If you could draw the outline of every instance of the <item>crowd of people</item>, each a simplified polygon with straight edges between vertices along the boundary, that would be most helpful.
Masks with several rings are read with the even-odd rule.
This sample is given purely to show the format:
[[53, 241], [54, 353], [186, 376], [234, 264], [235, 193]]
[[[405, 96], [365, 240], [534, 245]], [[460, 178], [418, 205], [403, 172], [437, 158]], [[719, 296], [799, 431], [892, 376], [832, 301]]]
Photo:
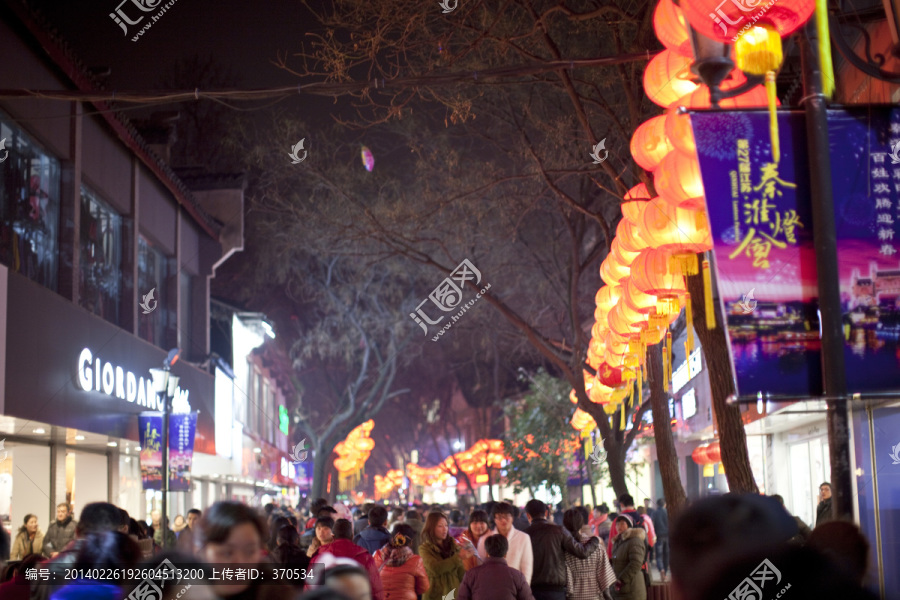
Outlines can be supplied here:
[[[613, 507], [549, 507], [535, 498], [522, 509], [506, 501], [453, 510], [444, 506], [388, 507], [375, 503], [352, 507], [318, 498], [310, 506], [294, 508], [269, 505], [263, 511], [235, 501], [220, 501], [203, 511], [196, 509], [174, 519], [172, 527], [156, 512], [148, 524], [131, 518], [125, 511], [109, 503], [88, 503], [75, 521], [67, 504], [57, 506], [56, 519], [42, 535], [36, 515], [27, 515], [12, 543], [0, 544], [0, 556], [9, 556], [0, 585], [0, 598], [15, 600], [135, 599], [230, 600], [304, 599], [361, 600], [647, 600], [654, 584], [670, 585], [676, 597], [688, 600], [732, 598], [741, 585], [754, 585], [754, 573], [769, 573], [755, 583], [769, 598], [788, 588], [792, 597], [859, 599], [874, 597], [862, 587], [868, 568], [869, 545], [855, 524], [820, 517], [813, 530], [788, 513], [778, 497], [727, 495], [703, 499], [685, 508], [671, 529], [664, 499], [635, 508], [634, 498], [624, 493]], [[164, 564], [192, 573], [184, 578], [127, 577], [125, 573], [145, 574]]]

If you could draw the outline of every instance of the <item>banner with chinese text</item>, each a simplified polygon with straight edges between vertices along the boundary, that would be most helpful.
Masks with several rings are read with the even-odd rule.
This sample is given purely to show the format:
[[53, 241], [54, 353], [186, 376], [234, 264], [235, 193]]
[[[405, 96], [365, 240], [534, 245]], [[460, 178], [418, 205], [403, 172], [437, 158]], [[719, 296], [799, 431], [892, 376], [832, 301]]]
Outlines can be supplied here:
[[713, 239], [719, 295], [724, 311], [738, 395], [745, 398], [760, 393], [776, 396], [812, 397], [822, 393], [817, 296], [817, 276], [813, 244], [804, 114], [783, 112], [779, 114], [780, 161], [773, 161], [768, 113], [764, 111], [691, 112]]
[[[190, 475], [197, 418], [197, 413], [169, 414], [169, 491], [188, 491], [190, 487]], [[139, 415], [140, 448], [140, 465], [143, 490], [162, 490], [162, 424], [163, 414], [152, 412]]]
[[895, 107], [867, 107], [863, 109], [829, 110], [829, 136], [838, 244], [838, 265], [845, 341], [844, 348], [848, 388], [851, 393], [883, 392], [897, 389], [897, 373], [900, 366], [900, 253], [900, 236], [895, 240], [900, 211], [900, 110]]

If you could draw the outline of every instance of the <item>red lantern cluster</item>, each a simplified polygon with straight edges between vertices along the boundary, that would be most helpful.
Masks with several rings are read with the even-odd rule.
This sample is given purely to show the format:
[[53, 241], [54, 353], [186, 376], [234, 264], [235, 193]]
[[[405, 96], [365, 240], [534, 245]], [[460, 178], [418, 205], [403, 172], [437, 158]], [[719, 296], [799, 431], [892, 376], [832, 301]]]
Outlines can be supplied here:
[[695, 463], [699, 465], [709, 465], [721, 462], [721, 456], [720, 445], [718, 441], [708, 444], [699, 446], [693, 450], [692, 457]]

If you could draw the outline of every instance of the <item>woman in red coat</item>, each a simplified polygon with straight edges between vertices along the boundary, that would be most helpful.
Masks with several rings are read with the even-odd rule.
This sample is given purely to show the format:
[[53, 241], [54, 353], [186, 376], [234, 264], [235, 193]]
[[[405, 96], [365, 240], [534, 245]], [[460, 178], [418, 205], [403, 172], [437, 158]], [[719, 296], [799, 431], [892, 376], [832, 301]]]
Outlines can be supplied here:
[[392, 541], [374, 554], [375, 563], [379, 570], [383, 586], [385, 600], [415, 600], [429, 589], [430, 585], [421, 557], [414, 554], [411, 547], [416, 534], [411, 526], [404, 524], [394, 525]]

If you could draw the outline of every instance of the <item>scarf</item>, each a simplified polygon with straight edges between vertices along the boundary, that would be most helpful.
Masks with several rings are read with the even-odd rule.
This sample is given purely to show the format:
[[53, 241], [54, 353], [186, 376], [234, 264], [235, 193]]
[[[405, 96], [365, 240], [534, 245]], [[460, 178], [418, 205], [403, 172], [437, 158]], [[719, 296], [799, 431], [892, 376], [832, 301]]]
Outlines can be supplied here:
[[395, 547], [387, 545], [380, 550], [383, 561], [382, 567], [386, 566], [393, 567], [399, 567], [409, 560], [413, 555], [412, 549], [409, 546]]

